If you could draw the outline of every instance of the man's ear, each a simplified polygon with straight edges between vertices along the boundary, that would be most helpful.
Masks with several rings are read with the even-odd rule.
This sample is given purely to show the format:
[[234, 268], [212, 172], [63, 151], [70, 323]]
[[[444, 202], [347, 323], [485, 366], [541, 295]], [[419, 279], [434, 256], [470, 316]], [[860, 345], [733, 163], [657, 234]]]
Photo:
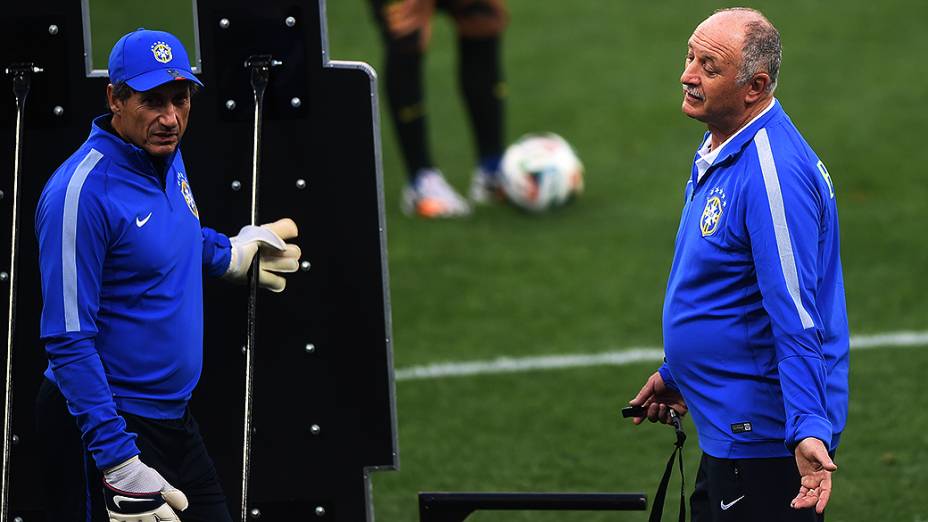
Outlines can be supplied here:
[[115, 98], [114, 93], [114, 86], [108, 83], [106, 91], [107, 103], [110, 110], [113, 114], [118, 113], [120, 109], [121, 103]]
[[754, 75], [749, 84], [749, 89], [745, 95], [745, 102], [749, 104], [753, 104], [767, 94], [767, 89], [771, 83], [771, 78], [767, 72], [759, 72]]

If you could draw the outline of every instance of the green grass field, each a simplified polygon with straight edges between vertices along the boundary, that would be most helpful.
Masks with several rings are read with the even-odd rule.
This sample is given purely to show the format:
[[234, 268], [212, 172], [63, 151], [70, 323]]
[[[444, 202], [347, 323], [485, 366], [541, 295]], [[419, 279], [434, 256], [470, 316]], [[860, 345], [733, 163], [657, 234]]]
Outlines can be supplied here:
[[[512, 23], [505, 37], [505, 66], [509, 86], [508, 139], [529, 131], [556, 131], [574, 144], [586, 166], [587, 193], [576, 205], [548, 215], [528, 216], [507, 207], [488, 208], [463, 221], [438, 223], [407, 219], [398, 212], [398, 197], [404, 178], [391, 123], [384, 109], [382, 127], [396, 362], [398, 368], [435, 362], [549, 354], [592, 353], [660, 342], [660, 311], [685, 180], [703, 127], [681, 115], [679, 77], [687, 39], [694, 26], [722, 3], [559, 2], [511, 0]], [[789, 1], [751, 3], [767, 13], [781, 31], [785, 50], [778, 98], [832, 173], [839, 197], [848, 306], [853, 334], [928, 329], [925, 223], [928, 197], [920, 155], [928, 86], [915, 73], [928, 50], [923, 28], [928, 6], [920, 2], [851, 0], [835, 4]], [[653, 425], [634, 428], [617, 420], [616, 411], [634, 393], [654, 364], [397, 382], [401, 470], [373, 475], [376, 519], [389, 522], [417, 521], [416, 492], [424, 490], [643, 491], [652, 496], [671, 446], [671, 431]], [[928, 419], [918, 408], [928, 350], [898, 347], [853, 353], [851, 414], [840, 452], [829, 521], [928, 521], [928, 506], [918, 498], [928, 486]], [[453, 184], [464, 191], [473, 167], [472, 140], [456, 85], [454, 31], [446, 17], [438, 17], [427, 63], [429, 125], [435, 158]], [[331, 57], [381, 64], [379, 40], [365, 0], [331, 0], [328, 4]], [[646, 514], [542, 514], [489, 513], [472, 516], [473, 521], [531, 521], [647, 520]], [[687, 456], [691, 486], [699, 453], [692, 437]], [[672, 484], [665, 518], [676, 515]]]
[[[661, 307], [684, 186], [703, 126], [681, 115], [679, 79], [688, 35], [721, 2], [509, 1], [513, 21], [505, 37], [505, 67], [509, 86], [508, 139], [533, 131], [555, 131], [574, 144], [586, 166], [586, 195], [569, 209], [533, 217], [503, 206], [482, 209], [469, 220], [433, 223], [403, 217], [397, 204], [404, 178], [389, 115], [383, 110], [383, 143], [396, 366], [400, 368], [437, 362], [553, 354], [595, 353], [635, 346], [659, 346]], [[785, 54], [777, 97], [831, 171], [839, 199], [846, 286], [852, 334], [928, 329], [928, 242], [922, 228], [928, 220], [928, 190], [921, 161], [928, 85], [917, 73], [928, 51], [924, 28], [928, 5], [914, 0], [821, 2], [791, 0], [754, 2], [781, 30]], [[416, 492], [425, 490], [530, 491], [642, 491], [652, 496], [673, 440], [669, 429], [649, 425], [635, 428], [618, 420], [617, 411], [636, 391], [655, 365], [635, 365], [397, 382], [401, 470], [374, 474], [375, 515], [382, 522], [417, 521]], [[850, 421], [841, 446], [829, 521], [928, 521], [928, 504], [919, 500], [928, 486], [928, 417], [919, 409], [928, 351], [922, 348], [882, 348], [852, 354]], [[464, 191], [474, 164], [472, 140], [456, 85], [454, 32], [447, 18], [439, 16], [427, 62], [428, 106], [434, 157], [454, 185]], [[330, 56], [381, 64], [380, 42], [366, 0], [328, 0]], [[645, 521], [646, 514], [484, 514], [472, 516], [473, 521]], [[128, 17], [103, 23], [94, 62], [103, 68], [111, 41], [139, 24]], [[149, 8], [112, 10], [145, 15], [150, 27], [170, 28], [189, 44], [189, 31], [177, 17], [152, 21]], [[691, 423], [687, 475], [691, 489], [698, 453]], [[664, 519], [676, 515], [673, 482]]]

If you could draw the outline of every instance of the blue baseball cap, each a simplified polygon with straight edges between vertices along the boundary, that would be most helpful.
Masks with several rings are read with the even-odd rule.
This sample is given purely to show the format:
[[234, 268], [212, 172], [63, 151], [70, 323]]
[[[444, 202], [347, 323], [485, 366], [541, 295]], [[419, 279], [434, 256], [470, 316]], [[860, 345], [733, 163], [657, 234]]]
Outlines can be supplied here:
[[170, 81], [189, 80], [201, 86], [203, 85], [192, 72], [187, 52], [178, 38], [168, 32], [140, 29], [122, 36], [114, 46], [109, 57], [109, 74], [112, 85], [123, 81], [136, 91], [147, 91]]

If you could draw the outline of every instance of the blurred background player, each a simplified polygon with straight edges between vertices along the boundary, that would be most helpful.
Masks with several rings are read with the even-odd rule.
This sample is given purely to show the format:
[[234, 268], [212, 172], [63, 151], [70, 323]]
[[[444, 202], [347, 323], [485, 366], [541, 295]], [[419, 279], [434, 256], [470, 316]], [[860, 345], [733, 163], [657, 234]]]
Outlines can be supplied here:
[[489, 202], [498, 192], [497, 173], [503, 149], [503, 101], [505, 94], [500, 62], [500, 36], [509, 18], [503, 0], [370, 0], [385, 46], [385, 76], [389, 106], [407, 173], [408, 183], [402, 194], [402, 210], [409, 215], [415, 214], [427, 218], [452, 218], [470, 215], [472, 206], [447, 181], [433, 162], [428, 144], [423, 79], [423, 59], [431, 34], [431, 18], [436, 9], [443, 9], [454, 19], [459, 49], [459, 84], [469, 115], [477, 147], [477, 163], [469, 190], [470, 199], [477, 204]]

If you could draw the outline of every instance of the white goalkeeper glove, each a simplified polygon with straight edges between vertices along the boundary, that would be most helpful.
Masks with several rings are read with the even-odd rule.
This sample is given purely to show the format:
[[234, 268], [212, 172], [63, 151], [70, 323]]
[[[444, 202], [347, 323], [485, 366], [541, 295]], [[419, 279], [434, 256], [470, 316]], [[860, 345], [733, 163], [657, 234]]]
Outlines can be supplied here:
[[138, 455], [104, 472], [103, 491], [110, 522], [181, 522], [175, 511], [184, 511], [188, 506], [188, 501], [184, 493], [170, 485], [157, 471], [141, 462]]
[[241, 283], [247, 281], [248, 273], [255, 255], [260, 251], [260, 257], [258, 285], [274, 292], [283, 292], [287, 281], [276, 273], [291, 273], [298, 270], [301, 251], [297, 245], [286, 243], [285, 240], [297, 237], [298, 233], [297, 225], [292, 219], [284, 218], [272, 223], [256, 226], [249, 225], [242, 228], [236, 236], [230, 238], [232, 249], [230, 264], [223, 278]]

